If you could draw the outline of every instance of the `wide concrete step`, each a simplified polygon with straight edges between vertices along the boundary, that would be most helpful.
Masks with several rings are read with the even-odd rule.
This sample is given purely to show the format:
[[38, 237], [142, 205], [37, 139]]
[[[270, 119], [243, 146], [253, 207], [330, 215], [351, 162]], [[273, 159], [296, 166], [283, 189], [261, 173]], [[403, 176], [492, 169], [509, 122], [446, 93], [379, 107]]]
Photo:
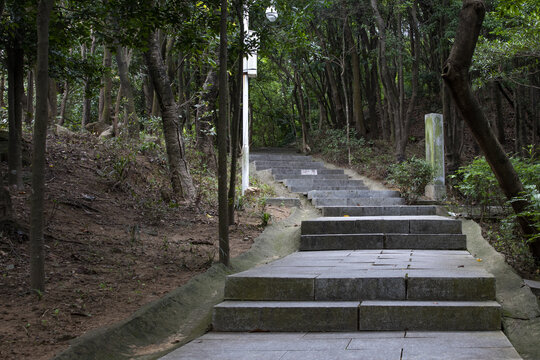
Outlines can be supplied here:
[[348, 176], [345, 174], [325, 174], [311, 175], [289, 174], [281, 174], [277, 175], [273, 175], [274, 179], [278, 181], [282, 181], [284, 182], [289, 179], [316, 180], [347, 180]]
[[372, 233], [368, 234], [327, 234], [301, 235], [299, 251], [343, 250], [382, 249], [408, 249], [431, 250], [466, 250], [466, 235], [462, 234], [395, 234]]
[[432, 215], [430, 216], [374, 216], [352, 217], [322, 217], [303, 221], [301, 225], [301, 235], [326, 234], [367, 234], [371, 233], [398, 234], [461, 234], [461, 221], [445, 217]]
[[309, 170], [314, 169], [320, 169], [324, 168], [324, 164], [322, 162], [308, 161], [294, 161], [281, 160], [277, 161], [254, 161], [253, 163], [257, 170], [263, 170], [277, 168]]
[[340, 198], [346, 199], [357, 198], [385, 198], [394, 197], [399, 198], [401, 194], [397, 191], [385, 190], [380, 191], [374, 190], [324, 190], [326, 191], [318, 190], [313, 190], [308, 193], [308, 199], [333, 198], [331, 199]]
[[306, 185], [302, 186], [287, 186], [290, 192], [306, 194], [312, 190], [354, 190], [359, 189], [364, 190], [369, 188], [367, 186], [357, 185], [339, 185], [335, 186], [319, 185]]
[[266, 273], [256, 272], [244, 272], [228, 277], [225, 286], [225, 300], [263, 301], [350, 301], [373, 300], [411, 300], [468, 301], [495, 300], [495, 280], [493, 276], [481, 269], [457, 270], [412, 269], [408, 270], [360, 270], [338, 271], [334, 270], [323, 271], [320, 275], [296, 273], [289, 269], [287, 276], [270, 271]]
[[423, 206], [412, 206], [399, 205], [395, 206], [324, 206], [320, 207], [324, 216], [336, 217], [343, 216], [393, 216], [416, 215], [436, 215], [436, 206], [431, 206], [427, 205]]
[[358, 310], [359, 302], [290, 302], [268, 301], [225, 301], [215, 306], [213, 316], [213, 331], [248, 331], [253, 332], [272, 331], [356, 331], [358, 327]]
[[320, 186], [330, 186], [334, 187], [339, 186], [345, 186], [354, 187], [358, 186], [362, 187], [365, 186], [364, 182], [361, 180], [337, 179], [326, 179], [308, 178], [303, 179], [289, 179], [285, 180], [285, 185], [290, 187], [305, 186], [311, 186], [315, 187]]
[[496, 301], [461, 301], [457, 302], [451, 301], [390, 301], [368, 300], [361, 303], [359, 310], [359, 331], [387, 331], [410, 330], [433, 331], [492, 331], [501, 329], [501, 307]]
[[344, 174], [344, 169], [325, 169], [327, 168], [319, 169], [307, 169], [308, 171], [305, 169], [278, 168], [273, 168], [270, 172], [274, 175], [306, 175], [310, 174], [315, 175], [331, 174], [335, 175]]
[[271, 161], [282, 160], [303, 161], [311, 161], [312, 157], [309, 155], [303, 155], [288, 153], [250, 153], [249, 155], [250, 161]]
[[398, 301], [367, 300], [362, 302], [304, 301], [295, 302], [281, 301], [226, 301], [214, 307], [213, 320], [213, 331], [247, 331], [252, 332], [279, 331], [283, 332], [306, 331], [317, 332], [338, 331], [401, 331], [405, 330], [428, 331], [493, 331], [501, 329], [501, 307], [496, 301]]
[[359, 197], [355, 198], [312, 198], [312, 204], [318, 207], [331, 206], [380, 206], [401, 205], [405, 203], [405, 199], [398, 197]]

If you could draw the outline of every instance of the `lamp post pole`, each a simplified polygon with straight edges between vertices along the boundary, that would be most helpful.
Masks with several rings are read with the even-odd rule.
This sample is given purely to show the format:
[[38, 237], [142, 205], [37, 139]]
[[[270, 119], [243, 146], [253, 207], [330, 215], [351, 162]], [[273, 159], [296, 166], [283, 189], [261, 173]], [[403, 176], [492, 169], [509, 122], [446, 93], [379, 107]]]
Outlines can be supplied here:
[[[242, 108], [243, 139], [242, 152], [242, 196], [249, 186], [249, 76], [256, 76], [257, 66], [256, 61], [257, 63], [256, 53], [249, 56], [244, 57], [243, 62], [243, 85]], [[253, 36], [255, 36], [249, 29], [249, 14], [247, 5], [244, 9], [243, 19], [244, 31], [246, 35], [246, 39], [253, 40]], [[266, 9], [266, 18], [271, 22], [276, 21], [278, 14], [272, 2], [272, 5]]]
[[[248, 57], [243, 57], [243, 69], [242, 110], [243, 137], [242, 156], [242, 195], [244, 195], [246, 190], [249, 186], [249, 81], [247, 70], [248, 72]], [[244, 32], [249, 35], [249, 16], [247, 6], [244, 10]]]

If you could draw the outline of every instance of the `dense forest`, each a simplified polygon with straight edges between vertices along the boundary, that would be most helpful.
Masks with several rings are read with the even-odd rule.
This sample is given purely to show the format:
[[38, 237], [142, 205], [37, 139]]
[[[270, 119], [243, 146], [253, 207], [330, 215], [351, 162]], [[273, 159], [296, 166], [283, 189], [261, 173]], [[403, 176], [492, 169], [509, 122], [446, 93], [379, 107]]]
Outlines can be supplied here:
[[[22, 224], [9, 209], [9, 196], [26, 189], [32, 195], [28, 231], [31, 247], [31, 287], [41, 294], [45, 288], [43, 229], [47, 187], [60, 179], [44, 178], [44, 169], [53, 166], [44, 155], [63, 141], [68, 148], [77, 144], [58, 135], [85, 136], [94, 149], [109, 141], [120, 151], [135, 143], [138, 150], [161, 150], [168, 182], [159, 184], [168, 195], [156, 200], [188, 206], [201, 200], [202, 170], [219, 180], [219, 260], [229, 262], [228, 231], [241, 196], [236, 174], [241, 162], [242, 107], [249, 106], [249, 141], [252, 147], [295, 146], [300, 152], [320, 154], [328, 160], [356, 167], [377, 177], [386, 178], [390, 164], [406, 162], [412, 155], [422, 157], [423, 117], [430, 112], [443, 113], [447, 175], [452, 199], [486, 208], [499, 204], [506, 209], [504, 226], [495, 228], [498, 233], [506, 232], [511, 244], [505, 243], [510, 256], [527, 256], [529, 263], [540, 258], [540, 169], [538, 152], [540, 139], [540, 2], [533, 0], [440, 1], [428, 0], [302, 0], [160, 1], [104, 0], [1, 0], [0, 87], [0, 109], [5, 165], [3, 199], [5, 227]], [[249, 105], [242, 101], [243, 58], [258, 54], [258, 76], [250, 82]], [[124, 167], [133, 159], [127, 156], [118, 158], [116, 171], [121, 178]], [[458, 89], [454, 69], [459, 66], [466, 79]], [[272, 23], [265, 16], [268, 8], [278, 12]], [[247, 14], [255, 36], [245, 30]], [[32, 177], [23, 176], [31, 163]], [[469, 15], [464, 7], [476, 7]], [[470, 93], [471, 103], [462, 99]], [[470, 50], [460, 52], [461, 44]]]

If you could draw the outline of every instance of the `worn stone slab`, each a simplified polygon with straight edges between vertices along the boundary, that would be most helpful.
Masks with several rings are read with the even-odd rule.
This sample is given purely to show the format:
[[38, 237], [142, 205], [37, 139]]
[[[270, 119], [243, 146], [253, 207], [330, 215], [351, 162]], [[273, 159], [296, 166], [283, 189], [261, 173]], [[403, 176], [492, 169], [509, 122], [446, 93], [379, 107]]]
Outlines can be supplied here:
[[362, 217], [325, 217], [308, 220], [302, 222], [301, 229], [302, 235], [321, 234], [343, 234], [366, 233], [400, 233], [405, 234], [409, 233], [418, 234], [457, 234], [461, 233], [461, 222], [454, 219], [437, 216], [366, 216]]
[[436, 206], [409, 206], [401, 205], [387, 206], [381, 205], [383, 206], [325, 206], [321, 207], [324, 217], [355, 216], [391, 216], [414, 215], [436, 215]]
[[361, 303], [359, 313], [359, 329], [368, 331], [377, 330], [434, 330], [463, 331], [486, 331], [499, 330], [501, 326], [501, 306], [495, 301], [391, 301], [378, 301], [368, 300]]
[[299, 250], [302, 251], [337, 250], [375, 249], [380, 249], [384, 247], [384, 234], [336, 234], [328, 235], [325, 234], [321, 235], [302, 235], [301, 237]]
[[466, 236], [462, 234], [386, 234], [384, 238], [384, 249], [413, 249], [456, 250], [466, 249]]
[[307, 186], [288, 186], [288, 190], [291, 192], [296, 193], [309, 194], [307, 193], [313, 190], [329, 191], [338, 190], [346, 190], [367, 189], [367, 186], [355, 185], [338, 185], [334, 186], [326, 185], [309, 185]]
[[290, 187], [311, 186], [315, 187], [319, 185], [326, 186], [365, 186], [364, 182], [361, 180], [337, 179], [328, 179], [306, 178], [300, 179], [289, 179], [285, 180], [285, 185]]
[[398, 274], [394, 274], [390, 272], [366, 272], [361, 275], [354, 276], [354, 273], [344, 273], [340, 276], [334, 273], [319, 276], [315, 280], [315, 300], [328, 301], [359, 300], [376, 299], [396, 300], [394, 299], [405, 299], [406, 295], [406, 279]]
[[484, 271], [478, 270], [471, 271], [449, 270], [440, 271], [426, 270], [408, 271], [407, 286], [407, 299], [412, 300], [451, 300], [462, 301], [485, 300], [495, 300], [495, 278], [490, 274]]
[[344, 180], [348, 180], [348, 175], [344, 174], [321, 174], [313, 175], [309, 174], [305, 175], [299, 174], [277, 174], [273, 176], [276, 181], [281, 181], [285, 183], [289, 180]]
[[317, 169], [300, 169], [275, 168], [271, 169], [272, 175], [280, 175], [278, 176], [286, 175], [299, 175], [311, 173], [315, 173], [315, 171], [317, 175], [346, 175], [343, 169], [329, 169], [325, 168]]
[[400, 205], [405, 203], [404, 198], [394, 197], [357, 197], [355, 198], [312, 198], [312, 204], [320, 208], [327, 206], [377, 206]]
[[288, 153], [280, 154], [258, 153], [250, 153], [250, 159], [251, 161], [280, 160], [304, 161], [313, 161], [312, 157], [309, 155], [287, 154]]
[[214, 307], [213, 322], [214, 329], [218, 331], [355, 331], [358, 327], [357, 323], [359, 302], [281, 302], [275, 301], [271, 302], [255, 301], [226, 301]]
[[400, 193], [398, 191], [384, 190], [314, 190], [308, 192], [308, 199], [329, 198], [369, 198], [400, 197]]
[[313, 300], [314, 296], [314, 280], [317, 275], [305, 275], [301, 277], [291, 274], [290, 277], [262, 276], [247, 276], [241, 273], [228, 277], [225, 284], [225, 299], [230, 300], [283, 300], [292, 301]]

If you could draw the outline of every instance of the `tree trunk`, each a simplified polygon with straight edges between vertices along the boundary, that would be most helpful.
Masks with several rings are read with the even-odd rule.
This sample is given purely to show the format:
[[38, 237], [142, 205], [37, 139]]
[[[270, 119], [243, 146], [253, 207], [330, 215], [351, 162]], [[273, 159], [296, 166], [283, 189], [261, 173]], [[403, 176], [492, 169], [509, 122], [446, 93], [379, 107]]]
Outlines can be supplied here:
[[22, 102], [24, 93], [24, 55], [21, 43], [17, 34], [11, 39], [11, 43], [6, 50], [7, 55], [8, 81], [8, 121], [9, 131], [8, 154], [8, 184], [20, 188], [23, 186], [22, 177], [22, 151], [21, 147], [22, 135], [22, 124], [23, 106]]
[[305, 108], [304, 103], [304, 97], [301, 84], [299, 76], [295, 69], [294, 78], [294, 83], [293, 96], [295, 100], [298, 110], [302, 133], [302, 147], [301, 149], [302, 153], [309, 153], [311, 150], [309, 146], [308, 139], [308, 132], [309, 132], [307, 124]]
[[34, 116], [34, 72], [31, 70], [29, 70], [27, 80], [27, 99], [25, 117], [25, 122], [28, 126], [32, 123]]
[[[110, 116], [111, 112], [111, 101], [112, 83], [112, 79], [110, 73], [105, 73], [102, 80], [103, 87], [102, 90], [102, 97], [100, 96], [101, 101], [99, 121], [106, 124], [110, 124], [111, 122]], [[110, 49], [105, 45], [104, 52], [103, 65], [105, 69], [110, 70], [112, 66], [112, 55]]]
[[[124, 47], [118, 45], [116, 48], [116, 58], [121, 85], [123, 90], [122, 94], [126, 99], [126, 104], [125, 104], [127, 115], [126, 123], [129, 137], [132, 138], [136, 138], [139, 133], [139, 120], [135, 109], [135, 105], [133, 91], [130, 79], [129, 78], [129, 73], [126, 52]], [[160, 59], [162, 54], [158, 53], [160, 57]], [[156, 86], [154, 78], [154, 86]], [[146, 52], [150, 54], [150, 51]]]
[[178, 111], [171, 88], [166, 69], [161, 53], [156, 33], [150, 35], [148, 42], [148, 49], [144, 54], [145, 61], [157, 95], [161, 109], [164, 135], [167, 153], [172, 186], [176, 194], [191, 202], [195, 196], [195, 190], [185, 157], [182, 133], [179, 123]]
[[0, 107], [5, 107], [6, 104], [5, 103], [4, 97], [5, 91], [5, 74], [3, 70], [1, 71], [0, 82]]
[[[493, 133], [485, 116], [477, 100], [473, 95], [469, 82], [469, 70], [477, 41], [485, 14], [485, 6], [483, 0], [463, 0], [463, 6], [459, 16], [459, 21], [454, 44], [442, 72], [443, 79], [449, 88], [453, 98], [463, 117], [485, 155], [487, 161], [494, 173], [504, 194], [510, 199], [521, 196], [524, 190], [523, 186], [507, 155]], [[518, 216], [518, 220], [525, 235], [531, 235], [536, 233], [534, 226], [528, 218], [523, 216]], [[516, 214], [522, 213], [529, 204], [527, 200], [518, 200], [511, 203]], [[540, 262], [540, 241], [529, 242], [529, 247], [536, 260]]]
[[49, 110], [49, 125], [51, 125], [56, 124], [58, 111], [57, 100], [57, 87], [56, 80], [52, 78], [49, 78], [48, 102]]
[[123, 89], [121, 85], [120, 83], [116, 99], [114, 115], [113, 122], [113, 132], [115, 136], [115, 137], [119, 135], [119, 131], [118, 128], [120, 112], [120, 107], [122, 96]]
[[352, 35], [352, 34], [348, 20], [345, 23], [345, 38], [347, 42], [347, 47], [350, 52], [352, 72], [353, 102], [353, 121], [355, 125], [356, 132], [358, 137], [364, 137], [366, 134], [366, 130], [363, 113], [362, 95], [361, 88], [360, 62], [357, 47]]
[[202, 90], [200, 94], [199, 103], [196, 113], [196, 145], [198, 149], [204, 156], [209, 168], [214, 169], [218, 168], [214, 148], [214, 135], [212, 129], [214, 124], [213, 111], [215, 108], [215, 100], [217, 96], [218, 87], [217, 89], [218, 82], [216, 78], [216, 72], [212, 69], [210, 69], [207, 74]]
[[[239, 134], [242, 112], [241, 106], [243, 73], [243, 63], [244, 53], [239, 51], [237, 59], [237, 65], [236, 78], [234, 82], [232, 100], [233, 115], [231, 118], [231, 143], [230, 147], [231, 155], [231, 160], [229, 186], [228, 193], [228, 220], [230, 226], [235, 224], [234, 218], [236, 194], [236, 176], [238, 164], [239, 146]], [[236, 4], [237, 18], [239, 22], [240, 32], [238, 43], [240, 45], [244, 44], [243, 8], [243, 0], [241, 0]]]
[[30, 278], [31, 288], [43, 293], [45, 287], [45, 277], [44, 264], [45, 260], [43, 246], [44, 208], [46, 145], [46, 140], [48, 121], [48, 106], [47, 102], [49, 85], [48, 70], [49, 26], [50, 14], [55, 0], [40, 0], [37, 21], [37, 35], [38, 39], [37, 60], [36, 97], [36, 119], [34, 125], [33, 141], [34, 147], [32, 159], [32, 190], [30, 224]]
[[228, 123], [229, 112], [227, 60], [227, 18], [228, 14], [227, 7], [228, 0], [221, 0], [220, 44], [219, 51], [219, 117], [217, 126], [218, 156], [218, 202], [219, 224], [219, 261], [226, 266], [230, 266], [229, 239], [229, 219], [227, 213], [228, 208], [227, 183], [227, 135], [228, 131], [227, 127]]
[[60, 114], [59, 125], [64, 126], [65, 120], [65, 115], [67, 106], [69, 91], [69, 84], [67, 80], [64, 83], [64, 89], [60, 110]]

